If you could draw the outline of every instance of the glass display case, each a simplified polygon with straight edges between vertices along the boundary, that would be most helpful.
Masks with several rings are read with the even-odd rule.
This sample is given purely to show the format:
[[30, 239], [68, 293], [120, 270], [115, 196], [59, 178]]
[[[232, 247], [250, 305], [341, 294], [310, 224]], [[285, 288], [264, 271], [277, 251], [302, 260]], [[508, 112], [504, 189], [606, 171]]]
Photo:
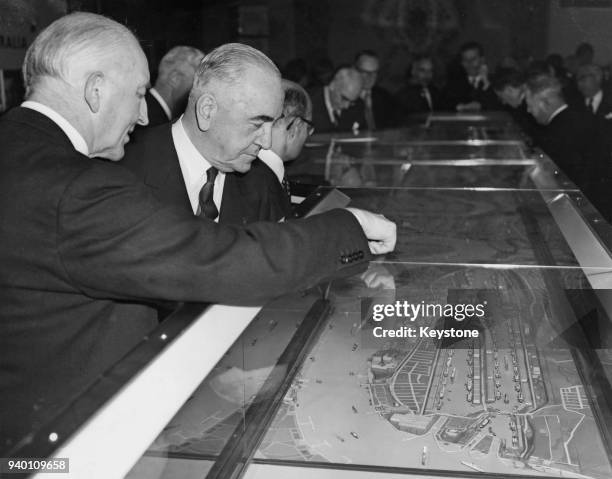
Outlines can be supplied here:
[[[223, 356], [177, 404], [168, 419], [147, 441], [122, 446], [133, 449], [133, 459], [118, 477], [139, 478], [394, 478], [464, 477], [487, 478], [567, 477], [601, 479], [612, 477], [612, 229], [550, 159], [530, 148], [504, 115], [440, 116], [408, 129], [345, 138], [315, 137], [301, 158], [287, 168], [291, 179], [305, 185], [337, 187], [351, 198], [351, 205], [385, 214], [399, 226], [396, 251], [376, 259], [350, 276], [331, 280], [312, 289], [283, 297], [264, 306]], [[155, 398], [147, 397], [138, 406], [156, 415]]]

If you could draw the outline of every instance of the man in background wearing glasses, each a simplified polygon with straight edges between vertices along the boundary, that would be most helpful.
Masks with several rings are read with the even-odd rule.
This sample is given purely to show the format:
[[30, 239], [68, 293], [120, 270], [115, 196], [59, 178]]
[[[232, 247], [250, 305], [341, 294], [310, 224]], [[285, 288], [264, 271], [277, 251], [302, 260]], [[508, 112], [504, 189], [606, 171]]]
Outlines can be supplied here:
[[355, 60], [355, 68], [361, 76], [363, 81], [363, 86], [360, 95], [360, 101], [347, 112], [349, 115], [353, 109], [357, 109], [354, 114], [358, 115], [360, 112], [364, 117], [365, 124], [363, 127], [371, 131], [373, 130], [392, 127], [396, 125], [397, 121], [397, 113], [392, 96], [388, 91], [377, 84], [380, 62], [377, 54], [370, 50], [363, 50], [356, 55]]

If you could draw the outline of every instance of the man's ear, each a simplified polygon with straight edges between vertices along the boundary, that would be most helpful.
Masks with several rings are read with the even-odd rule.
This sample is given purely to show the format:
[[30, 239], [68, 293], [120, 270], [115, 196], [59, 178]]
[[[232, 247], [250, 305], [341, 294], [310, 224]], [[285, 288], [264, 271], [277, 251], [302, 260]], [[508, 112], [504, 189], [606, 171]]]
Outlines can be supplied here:
[[213, 119], [218, 109], [218, 105], [214, 96], [209, 93], [205, 93], [200, 96], [196, 102], [196, 111], [195, 111], [198, 128], [202, 131], [207, 131], [210, 127]]
[[287, 139], [288, 141], [293, 140], [297, 137], [299, 130], [300, 127], [299, 122], [302, 120], [295, 119], [294, 120], [291, 126], [287, 132]]
[[85, 100], [88, 105], [91, 112], [98, 113], [101, 106], [102, 90], [105, 78], [102, 72], [97, 71], [90, 74], [87, 78], [85, 83], [84, 94]]

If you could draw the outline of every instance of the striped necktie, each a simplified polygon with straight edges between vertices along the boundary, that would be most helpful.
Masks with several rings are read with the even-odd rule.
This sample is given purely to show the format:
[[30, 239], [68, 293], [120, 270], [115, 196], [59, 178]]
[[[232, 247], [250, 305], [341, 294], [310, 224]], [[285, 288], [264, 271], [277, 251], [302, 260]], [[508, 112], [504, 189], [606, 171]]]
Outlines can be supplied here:
[[218, 171], [215, 167], [210, 167], [206, 172], [207, 180], [201, 189], [199, 195], [199, 211], [198, 216], [204, 216], [213, 220], [217, 218], [219, 214], [219, 212], [213, 200], [214, 188], [214, 184]]

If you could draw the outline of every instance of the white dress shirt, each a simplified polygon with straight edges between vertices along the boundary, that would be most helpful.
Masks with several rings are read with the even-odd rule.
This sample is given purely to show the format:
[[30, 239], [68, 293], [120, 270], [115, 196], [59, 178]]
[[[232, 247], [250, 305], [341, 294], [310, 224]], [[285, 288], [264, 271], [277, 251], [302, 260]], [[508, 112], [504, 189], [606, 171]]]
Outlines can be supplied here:
[[590, 107], [590, 108], [593, 113], [597, 113], [599, 107], [601, 103], [603, 98], [603, 94], [602, 90], [600, 90], [592, 97], [591, 98], [590, 105], [589, 104], [589, 99], [585, 99], [585, 103], [587, 107], [591, 106]]
[[[186, 133], [182, 124], [182, 117], [173, 124], [171, 129], [173, 141], [179, 160], [180, 166], [187, 191], [194, 215], [197, 214], [199, 207], [199, 194], [201, 189], [207, 180], [206, 172], [211, 166], [209, 162], [203, 157], [193, 144]], [[221, 211], [221, 204], [225, 177], [225, 173], [219, 171], [215, 179], [213, 197], [213, 201], [219, 212]], [[214, 220], [218, 222], [218, 218]]]
[[259, 159], [269, 167], [275, 174], [282, 186], [285, 170], [283, 161], [274, 151], [261, 149], [258, 155]]
[[335, 125], [337, 124], [337, 120], [336, 113], [333, 108], [331, 103], [329, 87], [325, 86], [323, 89], [323, 93], [325, 105], [331, 122]]
[[86, 156], [89, 156], [89, 151], [87, 143], [80, 133], [61, 115], [49, 107], [41, 103], [33, 101], [26, 101], [21, 104], [21, 107], [32, 109], [46, 116], [59, 126], [69, 139], [76, 151]]
[[162, 108], [166, 115], [169, 121], [172, 120], [172, 115], [171, 111], [169, 107], [163, 98], [155, 88], [149, 88], [149, 93], [155, 98]]
[[563, 111], [569, 107], [567, 106], [569, 105], [565, 104], [564, 105], [560, 107], [552, 113], [548, 120], [547, 124], [550, 124], [555, 117]]

